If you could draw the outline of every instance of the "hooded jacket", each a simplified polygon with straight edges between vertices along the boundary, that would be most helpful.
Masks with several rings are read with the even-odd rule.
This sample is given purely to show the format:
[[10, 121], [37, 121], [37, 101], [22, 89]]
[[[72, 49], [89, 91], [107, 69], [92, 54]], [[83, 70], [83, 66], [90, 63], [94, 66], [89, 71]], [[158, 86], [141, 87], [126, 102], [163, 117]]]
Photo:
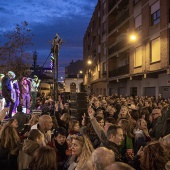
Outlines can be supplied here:
[[34, 153], [40, 146], [38, 143], [38, 142], [27, 139], [25, 140], [24, 141], [23, 147], [19, 154], [18, 160], [19, 164], [18, 168], [20, 169], [18, 170], [28, 169], [30, 163], [32, 159], [32, 157]]

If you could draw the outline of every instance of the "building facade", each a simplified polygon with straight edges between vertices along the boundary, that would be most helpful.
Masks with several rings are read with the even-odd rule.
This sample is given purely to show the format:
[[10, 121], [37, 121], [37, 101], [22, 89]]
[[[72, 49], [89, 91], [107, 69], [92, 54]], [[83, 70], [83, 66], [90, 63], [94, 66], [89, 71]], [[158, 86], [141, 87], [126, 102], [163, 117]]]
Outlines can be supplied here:
[[78, 60], [74, 62], [73, 60], [70, 64], [70, 65], [65, 68], [65, 81], [64, 79], [65, 87], [65, 92], [81, 92], [84, 90], [82, 89], [83, 79], [84, 65], [82, 60]]
[[[170, 30], [170, 1], [166, 0], [99, 0], [84, 36], [84, 62], [91, 58], [94, 66], [87, 67], [84, 78], [84, 85], [97, 95], [110, 95], [116, 93], [124, 96], [127, 95], [139, 95], [158, 96], [159, 92], [165, 98], [170, 97], [170, 48], [169, 50]], [[129, 38], [133, 35], [132, 39]]]

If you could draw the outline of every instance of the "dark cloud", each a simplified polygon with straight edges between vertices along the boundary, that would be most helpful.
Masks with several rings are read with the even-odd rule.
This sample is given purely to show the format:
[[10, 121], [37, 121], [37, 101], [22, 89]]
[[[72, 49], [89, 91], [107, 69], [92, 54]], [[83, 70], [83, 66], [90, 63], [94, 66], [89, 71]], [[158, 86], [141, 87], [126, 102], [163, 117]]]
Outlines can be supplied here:
[[[60, 49], [59, 56], [59, 68], [61, 69], [60, 73], [63, 72], [65, 66], [69, 65], [72, 59], [73, 60], [83, 59], [83, 37], [91, 18], [92, 14], [97, 3], [97, 0], [61, 0], [14, 0], [7, 0], [4, 2], [0, 1], [0, 23], [1, 21], [0, 30], [1, 35], [0, 40], [1, 44], [5, 39], [2, 39], [2, 35], [7, 32], [14, 28], [15, 28], [16, 24], [19, 24], [24, 21], [28, 22], [30, 28], [34, 34], [33, 43], [34, 41], [34, 46], [30, 51], [36, 50], [38, 54], [38, 64], [43, 65], [48, 56], [50, 52], [51, 46], [51, 41], [57, 32], [64, 41]], [[45, 65], [49, 66], [49, 61], [47, 61]]]

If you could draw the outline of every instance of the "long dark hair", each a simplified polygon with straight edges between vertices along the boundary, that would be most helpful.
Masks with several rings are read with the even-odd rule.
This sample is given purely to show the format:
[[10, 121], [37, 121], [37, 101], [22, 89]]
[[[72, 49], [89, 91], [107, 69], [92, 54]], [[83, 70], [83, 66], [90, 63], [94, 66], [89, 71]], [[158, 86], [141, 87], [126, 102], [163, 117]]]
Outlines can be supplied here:
[[33, 156], [33, 158], [29, 166], [29, 169], [32, 170], [57, 170], [57, 166], [56, 153], [54, 149], [48, 146], [44, 146], [39, 148], [35, 151], [35, 152]]

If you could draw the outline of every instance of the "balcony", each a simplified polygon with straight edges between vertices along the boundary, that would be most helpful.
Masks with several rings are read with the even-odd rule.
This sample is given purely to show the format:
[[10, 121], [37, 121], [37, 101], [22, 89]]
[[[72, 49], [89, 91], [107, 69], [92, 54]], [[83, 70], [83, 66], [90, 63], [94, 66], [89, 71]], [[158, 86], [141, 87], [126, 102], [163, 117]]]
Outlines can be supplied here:
[[115, 45], [109, 49], [108, 50], [108, 55], [110, 55], [120, 50], [126, 46], [128, 44], [124, 41], [121, 41], [119, 42]]
[[109, 78], [110, 78], [122, 75], [127, 74], [129, 74], [129, 64], [127, 65], [125, 65], [121, 67], [118, 67], [118, 68], [111, 71], [109, 71]]
[[111, 11], [111, 10], [116, 4], [119, 0], [110, 0], [108, 4], [108, 12]]
[[129, 10], [128, 10], [124, 12], [118, 17], [117, 17], [115, 22], [113, 22], [115, 23], [111, 25], [108, 30], [109, 33], [113, 30], [123, 22], [129, 17]]

